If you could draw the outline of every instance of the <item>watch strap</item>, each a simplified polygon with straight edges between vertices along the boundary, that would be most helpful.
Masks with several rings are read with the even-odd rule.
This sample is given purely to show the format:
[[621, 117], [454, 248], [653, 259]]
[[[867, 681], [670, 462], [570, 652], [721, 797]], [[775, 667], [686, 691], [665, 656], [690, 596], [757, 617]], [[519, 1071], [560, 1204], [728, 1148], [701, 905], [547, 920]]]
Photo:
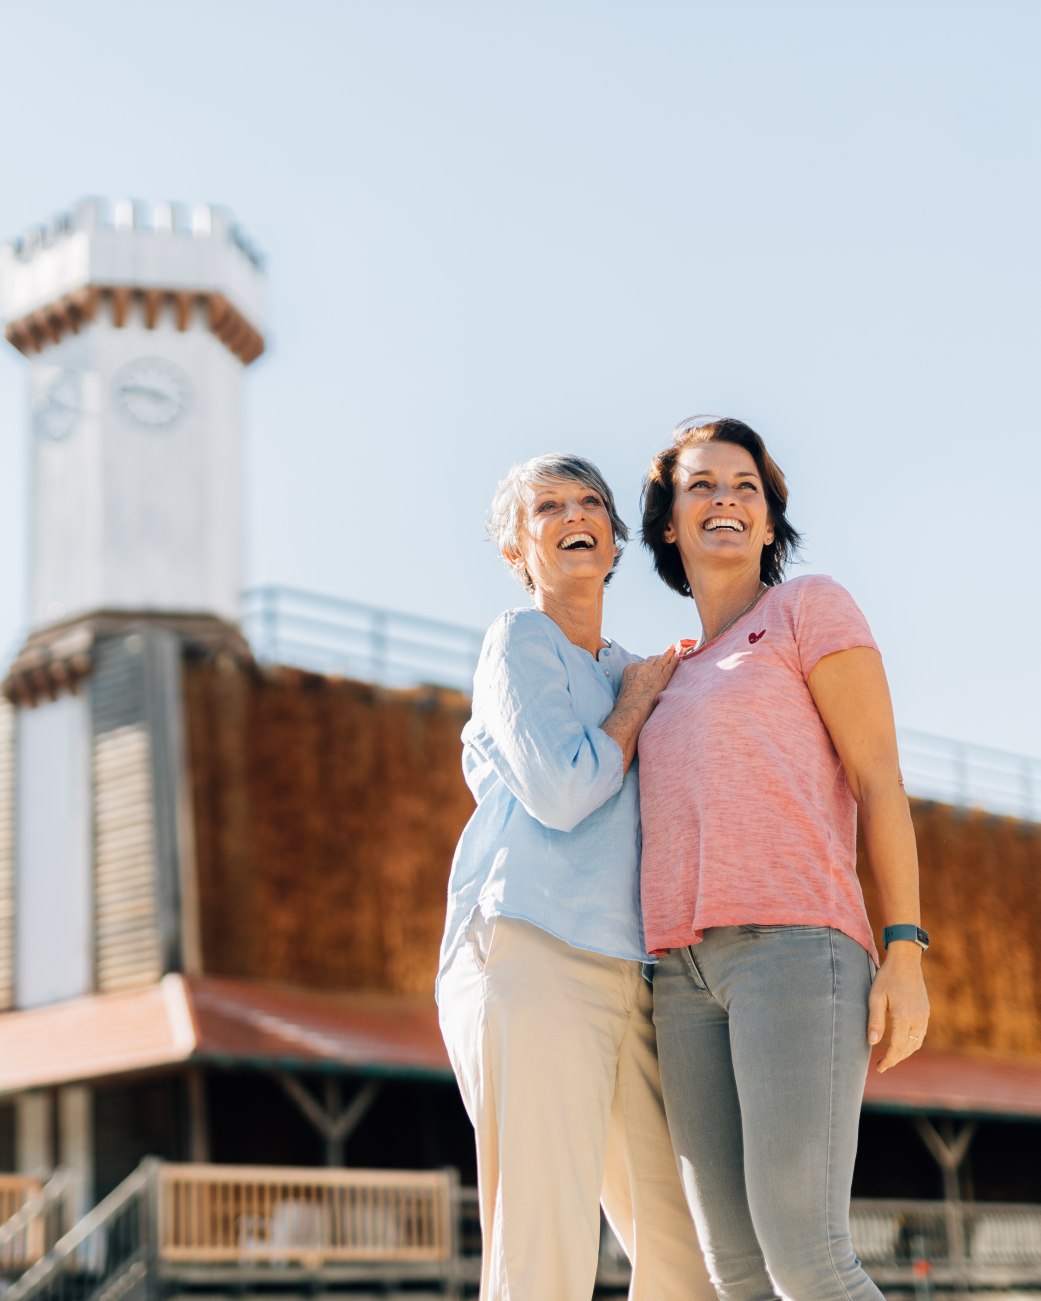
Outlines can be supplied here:
[[883, 931], [883, 948], [888, 949], [890, 942], [903, 940], [917, 943], [924, 951], [928, 949], [930, 941], [928, 933], [920, 927], [912, 924], [898, 924], [885, 927]]

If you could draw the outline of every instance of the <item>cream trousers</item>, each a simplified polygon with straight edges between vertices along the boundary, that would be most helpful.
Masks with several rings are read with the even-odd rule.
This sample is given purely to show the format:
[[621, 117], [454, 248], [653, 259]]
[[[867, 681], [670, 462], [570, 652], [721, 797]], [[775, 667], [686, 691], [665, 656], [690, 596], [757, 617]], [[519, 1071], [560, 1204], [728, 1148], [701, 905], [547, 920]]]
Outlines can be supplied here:
[[600, 1201], [633, 1266], [630, 1301], [709, 1301], [715, 1298], [685, 1203], [664, 1114], [651, 1011], [651, 991], [639, 963], [578, 950], [530, 924], [502, 917], [486, 923], [477, 911], [467, 936], [440, 979], [441, 1029], [476, 1136], [480, 1209], [483, 1237], [480, 1301], [590, 1301], [597, 1269]]

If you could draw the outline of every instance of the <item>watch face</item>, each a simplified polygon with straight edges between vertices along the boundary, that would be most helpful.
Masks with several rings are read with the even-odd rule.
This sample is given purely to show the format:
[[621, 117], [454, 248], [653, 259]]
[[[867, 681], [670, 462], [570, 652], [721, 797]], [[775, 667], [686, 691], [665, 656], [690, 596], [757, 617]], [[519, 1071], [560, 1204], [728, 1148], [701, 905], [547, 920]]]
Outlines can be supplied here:
[[123, 413], [137, 424], [159, 430], [171, 428], [188, 408], [191, 394], [188, 376], [176, 365], [160, 358], [142, 358], [126, 364], [114, 378], [113, 387], [117, 404]]
[[78, 371], [66, 370], [58, 373], [45, 388], [35, 408], [33, 416], [35, 433], [40, 437], [52, 441], [62, 441], [73, 432], [82, 411], [82, 377]]

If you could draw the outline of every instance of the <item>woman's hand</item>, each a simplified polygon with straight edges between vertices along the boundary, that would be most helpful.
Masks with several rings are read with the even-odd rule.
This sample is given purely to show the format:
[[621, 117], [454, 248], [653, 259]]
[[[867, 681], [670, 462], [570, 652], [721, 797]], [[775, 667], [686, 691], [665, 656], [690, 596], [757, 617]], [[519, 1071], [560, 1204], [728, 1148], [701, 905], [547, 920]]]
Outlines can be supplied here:
[[927, 1030], [929, 1018], [929, 1003], [922, 971], [922, 949], [908, 941], [894, 941], [874, 980], [868, 1002], [868, 1040], [871, 1045], [881, 1044], [883, 1052], [875, 1067], [881, 1074], [922, 1047]]
[[654, 707], [657, 697], [667, 686], [678, 664], [675, 648], [670, 646], [663, 654], [627, 665], [624, 670], [622, 685], [613, 711], [602, 725], [602, 729], [618, 743], [623, 753], [624, 770], [628, 769], [635, 754], [639, 733]]
[[631, 704], [644, 711], [644, 722], [652, 711], [657, 697], [669, 683], [679, 662], [674, 647], [670, 646], [664, 653], [627, 665], [623, 672], [623, 681], [615, 707]]

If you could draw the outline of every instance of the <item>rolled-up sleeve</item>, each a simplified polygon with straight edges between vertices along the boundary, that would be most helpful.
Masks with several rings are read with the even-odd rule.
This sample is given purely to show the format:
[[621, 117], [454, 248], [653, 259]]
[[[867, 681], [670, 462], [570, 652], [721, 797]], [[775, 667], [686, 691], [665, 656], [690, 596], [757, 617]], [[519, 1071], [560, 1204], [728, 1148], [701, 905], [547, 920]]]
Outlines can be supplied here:
[[[610, 693], [605, 690], [600, 718], [581, 718], [575, 709], [566, 664], [540, 624], [503, 618], [493, 625], [486, 638], [474, 683], [474, 714], [465, 736], [480, 766], [487, 765], [530, 815], [547, 828], [568, 832], [621, 789], [624, 774], [622, 750], [600, 727], [614, 705]], [[480, 783], [478, 772], [467, 774]]]

